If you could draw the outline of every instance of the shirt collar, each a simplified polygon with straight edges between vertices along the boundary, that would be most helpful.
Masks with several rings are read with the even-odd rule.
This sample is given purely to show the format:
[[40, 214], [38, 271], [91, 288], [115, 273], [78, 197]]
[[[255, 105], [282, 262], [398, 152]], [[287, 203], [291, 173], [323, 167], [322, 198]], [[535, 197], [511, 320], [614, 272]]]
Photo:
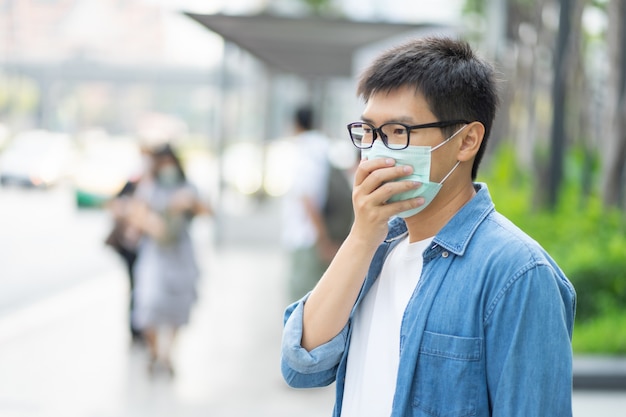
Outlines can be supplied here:
[[[475, 231], [485, 218], [495, 209], [486, 184], [482, 183], [475, 183], [474, 186], [477, 193], [470, 201], [461, 208], [439, 232], [432, 242], [459, 256], [463, 255]], [[397, 239], [407, 233], [407, 229], [406, 224], [403, 219], [397, 217], [391, 220], [386, 241], [392, 241]]]

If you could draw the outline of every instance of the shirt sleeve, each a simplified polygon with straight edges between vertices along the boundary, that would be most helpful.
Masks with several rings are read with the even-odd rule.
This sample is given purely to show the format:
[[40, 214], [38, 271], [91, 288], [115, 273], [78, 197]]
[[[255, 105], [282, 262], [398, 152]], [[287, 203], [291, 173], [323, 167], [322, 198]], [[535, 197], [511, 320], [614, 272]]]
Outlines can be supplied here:
[[573, 326], [575, 302], [575, 291], [550, 265], [540, 264], [512, 278], [489, 308], [485, 325], [486, 339], [487, 379], [493, 417], [533, 417], [548, 416], [571, 417], [572, 375], [572, 356], [571, 341]]
[[286, 382], [291, 386], [297, 388], [307, 388], [327, 386], [335, 381], [337, 369], [344, 352], [346, 346], [348, 330], [348, 325], [336, 336], [326, 343], [314, 349], [309, 352], [301, 346], [303, 314], [303, 309], [306, 297], [286, 308], [281, 351], [281, 371]]

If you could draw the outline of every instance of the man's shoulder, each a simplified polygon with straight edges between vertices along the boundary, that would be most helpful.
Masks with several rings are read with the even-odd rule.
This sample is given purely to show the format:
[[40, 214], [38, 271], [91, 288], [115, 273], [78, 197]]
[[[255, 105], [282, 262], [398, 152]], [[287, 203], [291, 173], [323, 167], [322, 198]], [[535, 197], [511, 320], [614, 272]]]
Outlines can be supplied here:
[[[483, 239], [487, 238], [494, 241], [494, 243], [499, 242], [508, 246], [519, 247], [529, 246], [534, 248], [539, 245], [535, 240], [505, 216], [494, 209], [484, 220], [480, 225], [477, 231], [478, 238]], [[496, 245], [492, 245], [497, 249], [503, 247]]]
[[504, 253], [519, 251], [521, 255], [527, 252], [531, 257], [543, 252], [541, 245], [496, 209], [485, 183], [475, 183], [477, 193], [451, 220], [438, 235], [436, 240], [456, 253], [461, 254], [472, 248], [477, 248], [479, 253], [487, 254], [492, 252], [497, 253]]
[[540, 243], [533, 238], [500, 213], [494, 210], [486, 217], [477, 230], [469, 246], [476, 250], [472, 252], [486, 261], [503, 261], [512, 268], [526, 268], [543, 264], [556, 264]]

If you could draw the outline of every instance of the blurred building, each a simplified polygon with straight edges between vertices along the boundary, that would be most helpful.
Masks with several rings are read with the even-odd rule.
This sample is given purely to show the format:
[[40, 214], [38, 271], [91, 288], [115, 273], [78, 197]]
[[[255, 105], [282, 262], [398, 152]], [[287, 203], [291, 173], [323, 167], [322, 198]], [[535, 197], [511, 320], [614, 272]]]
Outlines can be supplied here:
[[[14, 133], [30, 129], [43, 129], [68, 133], [74, 137], [84, 137], [83, 133], [96, 130], [110, 135], [161, 140], [174, 137], [206, 148], [215, 155], [238, 155], [237, 150], [250, 149], [249, 158], [232, 157], [250, 170], [243, 178], [228, 179], [226, 166], [217, 168], [226, 183], [232, 183], [239, 193], [243, 192], [237, 184], [245, 183], [245, 194], [263, 193], [264, 161], [273, 154], [265, 150], [271, 140], [291, 135], [291, 115], [294, 107], [307, 101], [318, 103], [321, 128], [329, 135], [350, 146], [345, 134], [345, 123], [359, 117], [360, 107], [354, 92], [355, 70], [351, 73], [350, 66], [371, 57], [389, 35], [362, 28], [345, 30], [357, 42], [340, 53], [344, 71], [335, 74], [331, 71], [340, 60], [332, 57], [324, 61], [325, 73], [312, 75], [268, 62], [243, 42], [214, 27], [206, 27], [190, 18], [188, 12], [217, 16], [225, 27], [234, 24], [225, 17], [239, 15], [274, 15], [306, 17], [310, 12], [300, 0], [0, 0], [0, 125], [5, 124]], [[397, 0], [360, 2], [356, 6], [353, 0], [334, 0], [329, 18], [335, 26], [349, 23], [354, 19], [389, 27], [404, 18], [407, 31], [424, 23], [445, 20], [430, 13], [438, 7], [408, 5]], [[297, 37], [279, 33], [273, 39], [289, 37], [316, 42], [312, 49], [328, 49], [349, 36], [326, 34], [326, 44], [311, 38], [323, 38], [327, 27], [311, 21], [306, 32]], [[303, 59], [313, 57], [311, 46], [301, 44], [288, 46]], [[238, 30], [249, 39], [257, 36], [249, 24]], [[285, 49], [270, 40], [270, 49]], [[362, 48], [362, 56], [351, 56]], [[257, 25], [274, 25], [257, 21]]]
[[[210, 106], [212, 69], [221, 61], [222, 43], [218, 37], [201, 30], [174, 10], [164, 9], [159, 3], [140, 0], [0, 0], [0, 119], [16, 130], [40, 128], [73, 132], [96, 127], [117, 133], [136, 133], [139, 121], [147, 113], [154, 119], [154, 113], [178, 118], [193, 131], [207, 134], [209, 128], [206, 121]], [[199, 53], [198, 45], [204, 46]]]
[[[269, 73], [273, 87], [267, 83], [267, 69], [234, 45], [226, 58], [223, 38], [187, 18], [182, 12], [241, 14], [270, 13], [303, 16], [310, 12], [301, 0], [0, 0], [0, 123], [6, 123], [15, 130], [42, 128], [72, 133], [96, 127], [118, 134], [135, 134], [144, 120], [162, 114], [165, 119], [177, 118], [187, 125], [187, 133], [210, 137], [216, 136], [271, 137], [284, 131], [284, 110], [269, 115], [268, 123], [253, 116], [268, 105], [266, 97], [275, 87], [283, 94], [293, 93], [287, 104], [273, 103], [286, 111], [308, 91], [292, 74]], [[458, 16], [458, 0], [445, 0], [446, 7], [408, 5], [400, 0], [379, 1], [331, 0], [331, 10], [333, 16], [348, 16], [352, 19], [386, 22], [446, 21]], [[346, 105], [354, 104], [344, 96], [351, 95], [352, 86], [341, 79], [332, 89], [342, 95], [328, 112], [329, 118]], [[249, 115], [227, 123], [239, 131], [225, 131], [214, 126], [224, 117], [223, 106], [237, 108], [235, 113]], [[343, 114], [328, 123], [333, 126], [345, 120]]]
[[137, 62], [150, 62], [157, 63], [162, 60], [164, 41], [164, 36], [160, 8], [137, 0], [120, 1], [100, 0], [86, 0], [82, 1], [68, 0], [30, 1], [2, 0], [1, 4], [0, 27], [4, 28], [0, 45], [0, 52], [8, 61], [27, 62], [45, 62], [66, 60], [79, 58], [126, 64]]

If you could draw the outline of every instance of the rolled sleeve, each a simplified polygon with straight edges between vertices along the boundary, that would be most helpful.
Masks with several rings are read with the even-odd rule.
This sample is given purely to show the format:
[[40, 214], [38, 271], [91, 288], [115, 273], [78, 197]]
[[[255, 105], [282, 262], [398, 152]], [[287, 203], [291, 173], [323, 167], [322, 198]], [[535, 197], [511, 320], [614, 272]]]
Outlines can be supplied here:
[[301, 346], [302, 334], [303, 312], [306, 297], [286, 309], [281, 350], [281, 370], [286, 381], [289, 385], [300, 388], [326, 386], [334, 381], [337, 368], [345, 349], [348, 336], [348, 326], [346, 325], [339, 334], [326, 343], [312, 350], [308, 351]]

